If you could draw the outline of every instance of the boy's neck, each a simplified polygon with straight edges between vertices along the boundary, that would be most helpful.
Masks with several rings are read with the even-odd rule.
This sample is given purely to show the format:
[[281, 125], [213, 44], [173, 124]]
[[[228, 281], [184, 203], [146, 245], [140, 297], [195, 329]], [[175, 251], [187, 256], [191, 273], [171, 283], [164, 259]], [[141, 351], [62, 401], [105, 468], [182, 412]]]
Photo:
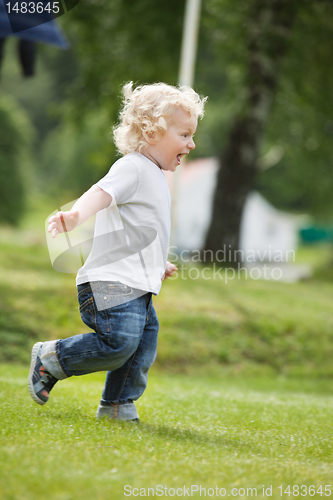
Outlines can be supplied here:
[[153, 157], [154, 156], [150, 155], [149, 151], [146, 150], [149, 148], [146, 148], [144, 152], [140, 153], [141, 154], [144, 156], [156, 165], [157, 165], [160, 170], [162, 170], [161, 166], [158, 163]]

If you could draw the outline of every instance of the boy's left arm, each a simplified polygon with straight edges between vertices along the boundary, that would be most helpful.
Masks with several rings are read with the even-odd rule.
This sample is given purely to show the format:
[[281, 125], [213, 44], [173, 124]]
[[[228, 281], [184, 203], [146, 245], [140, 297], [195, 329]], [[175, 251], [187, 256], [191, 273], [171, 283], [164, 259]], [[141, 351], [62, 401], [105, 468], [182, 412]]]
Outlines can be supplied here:
[[165, 272], [162, 278], [162, 282], [163, 281], [169, 277], [170, 277], [178, 270], [177, 266], [173, 264], [168, 261], [167, 260]]

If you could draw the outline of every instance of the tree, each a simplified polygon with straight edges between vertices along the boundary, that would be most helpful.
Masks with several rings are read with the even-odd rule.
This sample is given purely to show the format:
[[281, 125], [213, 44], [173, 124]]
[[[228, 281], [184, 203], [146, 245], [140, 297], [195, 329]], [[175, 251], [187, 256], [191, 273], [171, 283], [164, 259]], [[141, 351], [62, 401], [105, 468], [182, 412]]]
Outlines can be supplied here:
[[[30, 149], [29, 144], [32, 139], [32, 129], [31, 124], [24, 112], [13, 99], [8, 96], [0, 98], [0, 128], [1, 132], [0, 137], [0, 222], [17, 225], [23, 213], [26, 203], [26, 186], [28, 182], [28, 177], [27, 172], [31, 170], [30, 157]], [[24, 165], [25, 173], [23, 170]]]
[[[177, 77], [184, 3], [173, 0], [156, 5], [150, 0], [85, 0], [68, 14], [59, 19], [71, 42], [76, 59], [77, 75], [68, 86], [66, 103], [58, 108], [63, 111], [62, 120], [58, 127], [49, 134], [41, 149], [42, 178], [45, 185], [51, 186], [53, 196], [57, 190], [59, 200], [59, 186], [61, 186], [61, 199], [65, 200], [69, 195], [75, 197], [105, 174], [118, 155], [109, 135], [111, 128], [116, 122], [120, 104], [121, 87], [130, 80], [140, 84], [163, 80], [173, 84], [177, 84]], [[51, 67], [61, 64], [61, 54], [58, 53]]]
[[332, 224], [333, 210], [333, 171], [332, 167], [333, 161], [332, 139], [333, 133], [333, 96], [331, 91], [333, 83], [333, 68], [331, 63], [333, 28], [333, 6], [326, 2], [315, 1], [310, 4], [307, 2], [299, 8], [296, 23], [291, 36], [291, 49], [284, 61], [278, 90], [265, 136], [265, 151], [279, 151], [277, 162], [273, 161], [274, 166], [259, 173], [254, 186], [277, 207], [284, 210], [311, 214], [318, 223]]
[[[230, 168], [230, 176], [220, 173], [222, 195], [217, 196], [214, 215], [219, 222], [212, 231], [218, 249], [231, 242], [230, 231], [238, 234], [243, 202], [249, 189], [255, 186], [280, 208], [313, 211], [321, 204], [323, 212], [333, 181], [330, 171], [330, 137], [333, 103], [330, 90], [333, 76], [331, 61], [332, 16], [328, 15], [327, 4], [318, 0], [293, 1], [223, 0], [206, 0], [203, 6], [195, 90], [209, 97], [205, 119], [200, 125], [196, 137], [197, 148], [190, 156], [220, 155], [225, 168]], [[116, 157], [115, 149], [108, 140], [108, 131], [115, 122], [120, 103], [120, 87], [129, 80], [139, 83], [159, 81], [175, 84], [177, 80], [184, 2], [172, 1], [160, 4], [147, 0], [87, 0], [61, 19], [76, 55], [77, 76], [60, 77], [56, 87], [66, 87], [67, 101], [53, 107], [64, 111], [62, 125], [47, 138], [41, 165], [49, 185], [76, 189], [74, 196], [105, 172]], [[282, 150], [278, 165], [264, 172], [260, 170], [263, 161], [259, 157], [270, 150]], [[59, 51], [51, 64], [54, 70], [68, 66]], [[250, 164], [242, 163], [244, 150], [251, 154]], [[221, 209], [219, 199], [226, 199]], [[315, 175], [320, 169], [322, 176]], [[73, 127], [73, 117], [77, 126]]]
[[231, 250], [231, 261], [227, 264], [236, 265], [238, 256], [240, 227], [243, 210], [247, 196], [253, 187], [256, 176], [259, 170], [258, 161], [259, 152], [264, 132], [268, 121], [279, 79], [281, 62], [288, 49], [290, 36], [297, 12], [299, 1], [279, 0], [252, 0], [247, 27], [247, 41], [248, 55], [246, 93], [242, 108], [231, 127], [226, 148], [220, 155], [221, 166], [219, 172], [213, 204], [213, 214], [205, 245], [205, 250], [212, 250], [214, 255], [218, 250], [226, 248]]
[[156, 4], [150, 0], [87, 0], [63, 17], [64, 27], [68, 29], [77, 56], [80, 74], [71, 89], [72, 113], [79, 122], [84, 113], [94, 110], [98, 107], [108, 110], [111, 121], [115, 120], [119, 105], [119, 95], [122, 85], [129, 81], [148, 83], [156, 81], [165, 81], [176, 84], [177, 78], [184, 6], [184, 2], [173, 0]]

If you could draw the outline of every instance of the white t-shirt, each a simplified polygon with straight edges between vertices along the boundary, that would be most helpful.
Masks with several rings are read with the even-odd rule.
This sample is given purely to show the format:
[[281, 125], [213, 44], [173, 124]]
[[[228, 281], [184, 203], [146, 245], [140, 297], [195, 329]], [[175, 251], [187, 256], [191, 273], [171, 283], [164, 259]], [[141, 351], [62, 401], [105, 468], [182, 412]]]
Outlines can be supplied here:
[[94, 237], [92, 249], [82, 268], [78, 271], [76, 281], [77, 285], [87, 282], [102, 281], [118, 281], [133, 288], [158, 294], [161, 287], [161, 279], [165, 271], [170, 237], [170, 194], [165, 176], [158, 166], [140, 153], [134, 152], [127, 155], [120, 159], [112, 166], [107, 175], [95, 184], [112, 196], [112, 204], [96, 214]]

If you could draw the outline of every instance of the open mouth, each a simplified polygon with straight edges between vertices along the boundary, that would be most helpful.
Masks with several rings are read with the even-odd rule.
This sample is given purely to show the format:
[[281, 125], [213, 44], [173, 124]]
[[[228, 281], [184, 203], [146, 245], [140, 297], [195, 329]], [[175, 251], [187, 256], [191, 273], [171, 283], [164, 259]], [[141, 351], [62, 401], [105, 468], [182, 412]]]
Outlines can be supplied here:
[[181, 162], [181, 158], [185, 155], [181, 154], [178, 154], [177, 156], [177, 160], [178, 166]]

